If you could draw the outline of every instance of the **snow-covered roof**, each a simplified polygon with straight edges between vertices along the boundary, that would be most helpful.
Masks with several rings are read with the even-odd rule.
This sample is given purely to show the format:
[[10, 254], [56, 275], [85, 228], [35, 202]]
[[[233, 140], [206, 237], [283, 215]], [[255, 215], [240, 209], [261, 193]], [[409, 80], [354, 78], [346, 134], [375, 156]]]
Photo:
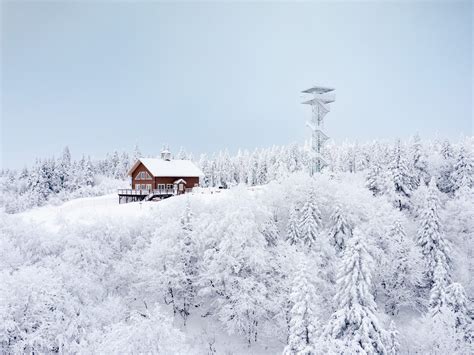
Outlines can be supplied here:
[[310, 88], [303, 91], [301, 92], [304, 93], [310, 93], [321, 94], [333, 91], [335, 90], [334, 88], [319, 86], [314, 86]]
[[197, 177], [204, 176], [204, 174], [194, 163], [189, 160], [165, 160], [157, 158], [141, 158], [135, 163], [129, 171], [127, 175], [131, 175], [141, 162], [149, 171], [154, 177]]

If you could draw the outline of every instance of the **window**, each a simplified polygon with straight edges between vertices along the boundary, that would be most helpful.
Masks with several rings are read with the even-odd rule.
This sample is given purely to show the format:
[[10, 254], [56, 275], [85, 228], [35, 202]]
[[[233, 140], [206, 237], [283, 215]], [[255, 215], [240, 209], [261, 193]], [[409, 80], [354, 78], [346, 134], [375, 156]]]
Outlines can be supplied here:
[[173, 189], [173, 184], [168, 184], [167, 183], [166, 188], [169, 190]]
[[150, 184], [146, 184], [146, 189], [148, 190], [152, 190], [152, 185]]
[[164, 190], [165, 188], [165, 184], [157, 184], [157, 188], [160, 190]]
[[135, 184], [135, 190], [140, 190], [140, 184]]
[[135, 179], [136, 180], [151, 180], [153, 179], [149, 173], [144, 171], [142, 171], [138, 173]]

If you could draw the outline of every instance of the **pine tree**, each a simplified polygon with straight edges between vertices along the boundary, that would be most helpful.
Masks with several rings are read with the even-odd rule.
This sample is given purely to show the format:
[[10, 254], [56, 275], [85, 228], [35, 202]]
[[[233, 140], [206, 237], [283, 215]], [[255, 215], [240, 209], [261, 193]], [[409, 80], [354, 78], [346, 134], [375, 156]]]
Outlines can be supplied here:
[[177, 158], [179, 160], [185, 160], [187, 159], [187, 155], [183, 147], [180, 147], [180, 149], [178, 153]]
[[453, 193], [452, 179], [451, 175], [453, 171], [453, 156], [454, 156], [452, 148], [448, 140], [443, 142], [440, 153], [443, 159], [443, 163], [439, 169], [437, 180], [437, 185], [440, 191], [444, 193]]
[[399, 337], [399, 333], [393, 320], [390, 323], [390, 325], [388, 333], [388, 338], [387, 354], [390, 355], [396, 355], [400, 354], [400, 345], [398, 339]]
[[436, 254], [435, 265], [433, 273], [433, 277], [432, 286], [430, 292], [430, 297], [429, 302], [430, 312], [433, 316], [441, 312], [442, 307], [446, 307], [446, 293], [448, 285], [450, 281], [448, 271], [448, 267], [446, 257], [443, 252], [437, 249]]
[[94, 186], [94, 173], [92, 163], [90, 157], [88, 157], [87, 160], [84, 161], [84, 181], [86, 186]]
[[412, 260], [410, 252], [411, 246], [401, 222], [397, 219], [389, 230], [388, 237], [392, 250], [388, 250], [387, 266], [384, 270], [384, 280], [383, 285], [387, 298], [385, 308], [386, 312], [394, 315], [398, 314], [400, 307], [406, 304], [415, 302], [415, 296], [412, 291], [416, 289], [417, 279], [417, 275], [415, 275], [415, 264], [416, 260]]
[[319, 325], [319, 322], [315, 313], [316, 295], [315, 288], [307, 278], [307, 268], [304, 264], [298, 271], [295, 278], [290, 298], [293, 305], [290, 311], [290, 318], [288, 344], [282, 353], [287, 355], [294, 354], [316, 354], [316, 342]]
[[[426, 269], [426, 277], [427, 285], [431, 290], [435, 281], [435, 269], [439, 268], [446, 267], [446, 271], [438, 270], [437, 273], [439, 283], [443, 277], [449, 277], [449, 268], [450, 262], [449, 251], [449, 247], [441, 232], [440, 218], [438, 212], [440, 205], [435, 179], [433, 178], [429, 185], [423, 207], [420, 213], [420, 223], [417, 235], [417, 243], [420, 247], [423, 255]], [[437, 287], [443, 287], [443, 285], [438, 283]]]
[[373, 194], [375, 196], [379, 195], [382, 191], [381, 182], [380, 177], [381, 179], [381, 172], [382, 170], [380, 165], [376, 162], [374, 162], [370, 167], [367, 174], [366, 181], [366, 186]]
[[301, 218], [299, 226], [299, 229], [301, 233], [301, 239], [308, 248], [312, 248], [316, 242], [318, 237], [318, 233], [321, 223], [321, 213], [318, 208], [315, 202], [315, 194], [313, 188], [311, 187], [308, 193], [306, 201], [303, 206], [301, 213]]
[[135, 164], [136, 161], [143, 157], [143, 156], [137, 144], [136, 144], [134, 148], [133, 154], [132, 157], [132, 164]]
[[333, 339], [342, 339], [353, 346], [352, 351], [373, 354], [383, 354], [387, 352], [384, 342], [385, 331], [381, 327], [376, 316], [376, 304], [371, 293], [372, 283], [373, 260], [367, 249], [359, 230], [355, 228], [353, 236], [349, 241], [342, 258], [338, 274], [336, 299], [337, 303], [337, 311], [333, 314], [325, 331], [326, 336]]
[[464, 147], [461, 147], [456, 160], [451, 177], [453, 192], [455, 192], [463, 188], [470, 188], [473, 186], [474, 176], [474, 171], [472, 159]]
[[468, 336], [468, 327], [471, 322], [468, 309], [467, 308], [468, 300], [464, 288], [461, 284], [454, 282], [449, 285], [446, 290], [446, 301], [448, 306], [455, 316], [455, 327], [461, 331], [466, 332], [466, 336]]
[[183, 275], [182, 283], [180, 293], [181, 293], [182, 305], [178, 310], [184, 321], [184, 325], [186, 325], [186, 321], [190, 313], [190, 310], [196, 294], [195, 286], [197, 274], [197, 266], [196, 245], [194, 240], [192, 222], [192, 215], [189, 198], [187, 199], [181, 220], [181, 244]]
[[70, 152], [68, 147], [66, 146], [64, 149], [62, 156], [59, 160], [57, 164], [58, 170], [58, 176], [60, 180], [60, 183], [61, 189], [65, 189], [68, 190], [69, 188], [70, 173], [71, 167], [71, 157]]
[[277, 244], [279, 237], [279, 233], [277, 225], [276, 215], [271, 216], [264, 225], [264, 227], [262, 233], [265, 237], [269, 246], [274, 246]]
[[292, 245], [296, 245], [300, 243], [301, 241], [301, 232], [299, 228], [299, 224], [298, 211], [295, 206], [290, 207], [290, 212], [287, 230], [287, 241]]
[[330, 218], [331, 222], [331, 227], [329, 232], [329, 236], [332, 244], [338, 252], [342, 252], [344, 249], [347, 241], [350, 237], [352, 233], [352, 229], [350, 225], [345, 218], [340, 205], [336, 203], [334, 210]]
[[412, 193], [413, 189], [413, 179], [411, 175], [409, 170], [408, 165], [406, 158], [405, 153], [402, 148], [400, 140], [398, 140], [395, 146], [393, 153], [392, 161], [390, 166], [391, 168], [393, 180], [395, 188], [396, 198], [396, 205], [400, 210], [405, 209], [410, 207], [409, 199]]
[[420, 138], [417, 133], [414, 138], [411, 146], [411, 150], [413, 166], [414, 171], [413, 174], [413, 184], [416, 189], [421, 183], [427, 184], [429, 181], [428, 164], [425, 152], [424, 153]]
[[262, 185], [267, 183], [267, 169], [266, 158], [264, 154], [263, 153], [258, 161], [257, 172], [256, 176], [257, 182], [258, 185]]

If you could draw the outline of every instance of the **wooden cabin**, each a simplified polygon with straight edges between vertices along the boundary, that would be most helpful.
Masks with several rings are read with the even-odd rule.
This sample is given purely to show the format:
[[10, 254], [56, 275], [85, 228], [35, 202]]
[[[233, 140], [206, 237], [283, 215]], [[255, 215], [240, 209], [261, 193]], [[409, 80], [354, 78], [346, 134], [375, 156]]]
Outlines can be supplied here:
[[161, 158], [145, 158], [137, 160], [128, 173], [131, 178], [131, 189], [119, 189], [118, 193], [119, 197], [119, 203], [126, 203], [136, 201], [148, 201], [156, 199], [161, 199], [190, 192], [194, 188], [199, 186], [200, 178], [204, 176], [203, 172], [192, 162], [188, 160], [177, 160], [171, 159], [171, 153], [167, 150], [161, 151]]

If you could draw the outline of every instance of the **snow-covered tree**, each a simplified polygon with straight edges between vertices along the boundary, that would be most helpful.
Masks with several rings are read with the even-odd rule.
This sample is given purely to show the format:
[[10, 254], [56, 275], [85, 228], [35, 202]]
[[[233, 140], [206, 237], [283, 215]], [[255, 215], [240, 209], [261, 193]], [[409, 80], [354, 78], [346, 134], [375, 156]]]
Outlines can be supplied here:
[[461, 147], [454, 165], [453, 171], [451, 175], [452, 186], [454, 192], [460, 189], [465, 188], [470, 188], [473, 186], [474, 176], [474, 170], [472, 158], [468, 152], [464, 147]]
[[395, 204], [400, 210], [405, 209], [410, 207], [410, 203], [409, 199], [412, 193], [413, 189], [413, 178], [410, 172], [405, 152], [401, 145], [400, 139], [395, 145], [390, 166], [392, 174], [394, 186], [395, 187], [396, 199]]
[[400, 220], [396, 219], [390, 229], [387, 236], [388, 245], [383, 262], [383, 278], [382, 285], [386, 300], [385, 303], [385, 311], [390, 314], [397, 315], [400, 309], [405, 306], [409, 306], [413, 309], [417, 308], [418, 303], [416, 291], [420, 280], [419, 254], [416, 253], [413, 241], [408, 238], [402, 225]]
[[287, 228], [287, 233], [286, 237], [288, 242], [292, 245], [295, 245], [301, 242], [301, 232], [299, 228], [299, 215], [298, 211], [294, 205], [290, 208], [289, 214], [289, 218]]
[[288, 343], [283, 352], [285, 354], [299, 354], [303, 355], [316, 354], [316, 343], [318, 335], [321, 326], [314, 309], [317, 304], [317, 298], [315, 288], [307, 278], [308, 269], [305, 263], [304, 262], [297, 272], [293, 283], [292, 292], [290, 298], [293, 305], [290, 312], [290, 319]]
[[66, 146], [64, 149], [62, 156], [59, 160], [57, 164], [58, 171], [57, 173], [60, 180], [60, 185], [62, 189], [68, 189], [69, 187], [70, 174], [71, 164], [71, 155], [68, 147]]
[[446, 290], [446, 300], [448, 308], [453, 312], [455, 319], [455, 326], [459, 331], [463, 333], [464, 337], [471, 342], [473, 337], [470, 327], [472, 322], [469, 315], [468, 306], [468, 301], [466, 293], [463, 286], [461, 284], [454, 282], [449, 285]]
[[187, 354], [190, 350], [183, 332], [173, 326], [172, 318], [165, 315], [158, 305], [150, 311], [146, 310], [142, 312], [136, 310], [132, 311], [129, 318], [111, 325], [98, 334], [93, 339], [96, 346], [93, 348], [88, 349], [84, 352], [94, 352], [106, 354], [116, 354], [120, 353], [137, 354]]
[[378, 162], [374, 162], [370, 167], [367, 173], [366, 180], [366, 185], [369, 190], [372, 191], [373, 195], [375, 196], [379, 194], [384, 190], [381, 186], [384, 182], [380, 180], [383, 176], [382, 173], [382, 169]]
[[181, 305], [178, 310], [184, 320], [184, 324], [186, 325], [186, 321], [193, 303], [196, 293], [197, 266], [196, 245], [193, 234], [192, 219], [192, 214], [189, 199], [187, 199], [181, 220], [181, 230], [182, 228], [181, 244], [180, 248], [182, 253], [182, 260], [183, 274], [184, 278], [181, 280], [182, 284], [180, 289], [181, 297], [180, 303]]
[[180, 147], [180, 149], [177, 155], [177, 159], [180, 160], [186, 160], [187, 158], [187, 154], [183, 147]]
[[304, 244], [309, 248], [313, 247], [317, 241], [320, 227], [321, 223], [321, 213], [318, 208], [315, 199], [315, 193], [313, 187], [311, 187], [308, 192], [306, 200], [302, 208], [301, 213], [301, 217], [299, 226], [299, 230], [301, 234], [301, 239]]
[[389, 327], [388, 334], [387, 354], [390, 355], [396, 355], [400, 354], [399, 332], [396, 326], [394, 321], [392, 320]]
[[446, 293], [450, 280], [446, 256], [441, 250], [436, 250], [435, 255], [435, 264], [433, 272], [432, 287], [431, 285], [429, 304], [431, 314], [435, 315], [440, 312], [442, 307], [446, 306]]
[[[428, 187], [423, 207], [420, 213], [419, 222], [419, 226], [417, 236], [417, 243], [420, 247], [424, 258], [426, 273], [426, 280], [428, 288], [432, 288], [435, 282], [435, 270], [436, 270], [439, 283], [445, 278], [449, 279], [449, 271], [450, 263], [449, 246], [442, 233], [439, 214], [440, 203], [438, 195], [439, 192], [433, 177]], [[443, 287], [446, 285], [438, 283], [437, 287]], [[446, 268], [442, 271], [440, 268]], [[433, 302], [438, 302], [433, 299]]]
[[335, 339], [341, 339], [352, 346], [352, 351], [371, 354], [388, 352], [384, 343], [385, 332], [382, 328], [376, 315], [377, 309], [372, 292], [372, 284], [373, 260], [367, 249], [363, 234], [356, 228], [344, 251], [338, 274], [336, 299], [337, 305], [337, 310], [330, 319], [325, 331], [325, 336]]
[[427, 158], [422, 145], [420, 138], [417, 133], [414, 137], [410, 148], [412, 157], [413, 175], [413, 183], [415, 188], [422, 184], [428, 184], [430, 180], [428, 169], [428, 165]]
[[333, 212], [330, 217], [331, 224], [329, 233], [329, 237], [332, 244], [335, 248], [337, 252], [342, 252], [346, 244], [352, 233], [352, 228], [346, 219], [346, 218], [339, 203], [336, 203]]

